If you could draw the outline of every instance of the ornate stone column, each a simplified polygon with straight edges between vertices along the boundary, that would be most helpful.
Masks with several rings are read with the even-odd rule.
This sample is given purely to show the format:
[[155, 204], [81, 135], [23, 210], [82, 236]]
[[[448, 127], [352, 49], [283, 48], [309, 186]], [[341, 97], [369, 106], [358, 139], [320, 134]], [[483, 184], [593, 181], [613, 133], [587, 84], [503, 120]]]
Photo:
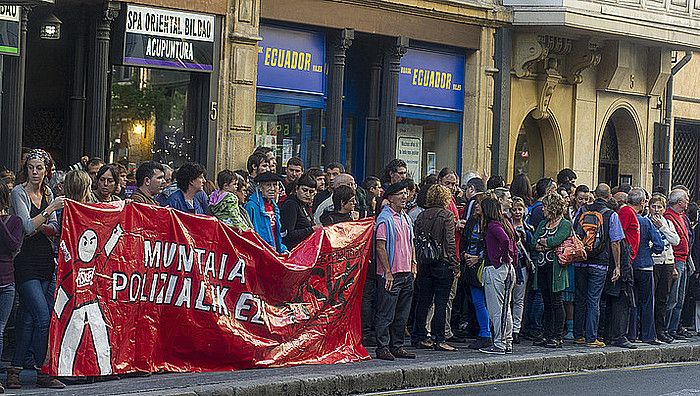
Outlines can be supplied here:
[[379, 152], [378, 148], [379, 144], [380, 126], [380, 105], [382, 65], [382, 54], [378, 52], [370, 65], [370, 86], [368, 106], [368, 115], [366, 119], [366, 134], [365, 151], [366, 165], [365, 172], [369, 175], [377, 175], [381, 169], [381, 165], [378, 160]]
[[226, 37], [222, 54], [222, 65], [220, 77], [220, 121], [217, 126], [216, 153], [216, 172], [224, 168], [233, 169], [245, 168], [247, 159], [254, 149], [255, 112], [256, 108], [256, 85], [258, 52], [259, 30], [260, 0], [229, 0], [226, 21]]
[[350, 47], [354, 38], [354, 29], [343, 29], [335, 40], [333, 47], [333, 62], [330, 74], [331, 79], [329, 87], [328, 118], [328, 126], [326, 134], [326, 139], [324, 155], [324, 165], [332, 162], [336, 162], [340, 160], [343, 105], [344, 75], [345, 71], [346, 52]]
[[398, 37], [393, 45], [387, 48], [384, 54], [384, 73], [381, 105], [380, 128], [379, 143], [380, 141], [379, 157], [380, 167], [381, 167], [396, 156], [396, 117], [398, 102], [398, 90], [401, 58], [407, 51], [409, 44], [409, 39], [406, 37]]
[[73, 69], [73, 74], [69, 107], [70, 114], [68, 134], [66, 141], [66, 159], [67, 163], [76, 163], [84, 153], [85, 129], [86, 95], [86, 69], [85, 64], [86, 56], [86, 29], [80, 27], [74, 43]]
[[110, 70], [109, 51], [110, 43], [111, 23], [119, 14], [120, 4], [115, 2], [107, 1], [100, 15], [93, 21], [96, 33], [90, 65], [92, 80], [90, 87], [91, 93], [89, 107], [90, 112], [87, 124], [88, 129], [85, 145], [85, 150], [88, 155], [104, 158], [106, 145], [107, 121], [107, 104], [110, 91], [108, 84], [108, 77]]

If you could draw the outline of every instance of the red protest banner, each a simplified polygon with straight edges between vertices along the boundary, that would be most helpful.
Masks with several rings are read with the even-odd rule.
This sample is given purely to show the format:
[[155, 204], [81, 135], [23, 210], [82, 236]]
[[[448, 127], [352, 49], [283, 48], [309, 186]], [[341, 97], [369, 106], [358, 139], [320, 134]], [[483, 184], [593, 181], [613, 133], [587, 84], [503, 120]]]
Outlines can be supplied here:
[[169, 209], [132, 203], [125, 206], [89, 205], [67, 202], [63, 216], [63, 230], [60, 244], [56, 299], [51, 321], [48, 367], [50, 374], [61, 376], [91, 376], [143, 371], [217, 371], [305, 364], [329, 364], [356, 361], [370, 358], [361, 344], [361, 297], [373, 224], [371, 220], [343, 224], [317, 231], [287, 257], [277, 255], [254, 233], [238, 234], [215, 219], [187, 214]]

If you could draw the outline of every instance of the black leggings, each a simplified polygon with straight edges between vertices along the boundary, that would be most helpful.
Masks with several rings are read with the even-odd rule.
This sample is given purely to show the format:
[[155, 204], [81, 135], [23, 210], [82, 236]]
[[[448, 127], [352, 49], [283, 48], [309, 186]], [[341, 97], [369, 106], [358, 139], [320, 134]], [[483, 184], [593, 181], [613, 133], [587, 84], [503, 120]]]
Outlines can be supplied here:
[[548, 263], [543, 266], [538, 268], [538, 285], [542, 295], [544, 306], [543, 322], [544, 326], [544, 337], [548, 339], [561, 340], [563, 333], [565, 318], [565, 312], [562, 300], [562, 292], [552, 292], [552, 264]]

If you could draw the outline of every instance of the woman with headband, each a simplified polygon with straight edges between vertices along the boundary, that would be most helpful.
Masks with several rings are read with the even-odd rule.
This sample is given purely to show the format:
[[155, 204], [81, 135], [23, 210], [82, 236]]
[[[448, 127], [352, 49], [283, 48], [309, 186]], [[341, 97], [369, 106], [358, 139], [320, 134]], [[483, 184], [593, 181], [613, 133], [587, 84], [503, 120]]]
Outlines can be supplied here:
[[11, 201], [14, 214], [22, 220], [24, 231], [26, 236], [21, 249], [14, 262], [16, 287], [20, 297], [20, 318], [16, 349], [11, 366], [7, 370], [7, 388], [14, 389], [21, 388], [19, 375], [22, 369], [28, 351], [32, 346], [35, 367], [37, 371], [37, 386], [57, 389], [65, 387], [63, 383], [41, 371], [47, 354], [50, 314], [53, 304], [55, 261], [53, 246], [49, 237], [56, 235], [58, 230], [56, 211], [63, 208], [64, 198], [60, 197], [55, 199], [47, 184], [51, 177], [53, 163], [49, 154], [40, 148], [29, 152], [22, 170], [25, 182], [16, 186], [11, 192]]

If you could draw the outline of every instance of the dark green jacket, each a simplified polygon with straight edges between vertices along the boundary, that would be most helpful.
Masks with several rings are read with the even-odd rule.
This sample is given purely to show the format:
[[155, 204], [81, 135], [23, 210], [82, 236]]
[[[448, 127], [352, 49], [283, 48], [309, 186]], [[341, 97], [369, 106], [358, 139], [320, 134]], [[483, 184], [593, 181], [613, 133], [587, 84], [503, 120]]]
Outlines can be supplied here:
[[[557, 256], [555, 254], [552, 266], [552, 292], [559, 292], [564, 290], [569, 286], [568, 271], [559, 265]], [[548, 249], [554, 249], [561, 244], [572, 235], [572, 225], [570, 221], [566, 219], [562, 219], [557, 227], [556, 231], [552, 237], [547, 238], [546, 243]], [[546, 232], [546, 226], [549, 221], [543, 220], [538, 226], [532, 239], [532, 249], [535, 253], [535, 257], [545, 253], [535, 250], [538, 241]], [[537, 267], [534, 275], [537, 277]], [[536, 277], [535, 282], [538, 282]]]

